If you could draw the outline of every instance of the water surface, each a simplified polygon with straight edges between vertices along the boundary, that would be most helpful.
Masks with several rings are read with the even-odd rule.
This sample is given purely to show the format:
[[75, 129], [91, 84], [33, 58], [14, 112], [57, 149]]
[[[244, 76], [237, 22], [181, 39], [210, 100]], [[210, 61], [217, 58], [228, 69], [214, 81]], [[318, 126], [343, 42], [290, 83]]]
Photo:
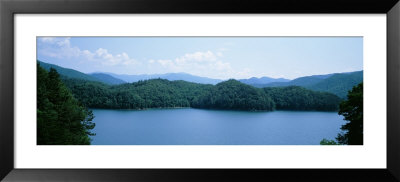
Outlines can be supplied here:
[[185, 108], [183, 109], [161, 109], [137, 110], [114, 110], [92, 109], [95, 116], [94, 122], [97, 125], [93, 131], [97, 135], [92, 137], [92, 144], [95, 145], [318, 145], [323, 138], [334, 139], [340, 131], [340, 127], [344, 124], [343, 117], [334, 112], [290, 111], [257, 112], [239, 111], [226, 111]]

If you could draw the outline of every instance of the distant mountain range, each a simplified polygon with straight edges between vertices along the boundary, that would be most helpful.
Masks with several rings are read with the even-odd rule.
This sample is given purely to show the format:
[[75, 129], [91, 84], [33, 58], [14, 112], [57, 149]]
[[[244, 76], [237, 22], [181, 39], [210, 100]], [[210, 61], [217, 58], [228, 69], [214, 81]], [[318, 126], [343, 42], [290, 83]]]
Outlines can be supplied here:
[[114, 77], [125, 81], [130, 83], [139, 81], [140, 80], [145, 80], [161, 78], [162, 79], [166, 79], [171, 81], [180, 80], [197, 83], [206, 84], [216, 84], [223, 81], [223, 80], [197, 76], [192, 75], [185, 73], [176, 73], [156, 74], [150, 74], [132, 75], [120, 74], [108, 73], [104, 73], [110, 75]]
[[94, 77], [101, 81], [102, 82], [114, 85], [119, 84], [127, 83], [126, 81], [119, 79], [107, 74], [101, 73], [93, 73], [89, 75], [93, 77]]
[[[352, 87], [363, 81], [363, 71], [355, 71], [357, 72], [339, 73], [321, 75], [317, 75], [301, 77], [291, 80], [283, 78], [276, 78], [264, 77], [258, 78], [254, 77], [247, 79], [241, 79], [237, 81], [259, 88], [268, 87], [301, 86], [312, 90], [332, 93], [342, 98], [346, 98], [348, 91], [352, 89]], [[142, 80], [156, 79], [158, 78], [170, 80], [170, 81], [181, 80], [189, 82], [205, 84], [216, 84], [225, 80], [215, 79], [204, 77], [196, 76], [185, 73], [148, 74], [132, 75], [96, 72], [97, 73], [86, 74], [72, 69], [64, 68], [56, 65], [37, 61], [44, 69], [49, 70], [52, 68], [56, 69], [61, 76], [65, 78], [71, 78], [101, 82], [110, 85], [117, 85], [119, 84], [136, 82]]]
[[[136, 82], [140, 80], [145, 80], [161, 78], [162, 79], [166, 79], [171, 81], [180, 80], [197, 83], [208, 84], [212, 84], [214, 85], [221, 82], [226, 80], [218, 79], [216, 79], [204, 77], [196, 76], [190, 74], [184, 73], [177, 73], [155, 74], [150, 74], [132, 75], [120, 74], [108, 73], [104, 73], [110, 75], [116, 78], [123, 80], [127, 82]], [[248, 79], [243, 79], [237, 80], [241, 82], [249, 85], [258, 84], [260, 85], [275, 82], [285, 82], [290, 81], [290, 80], [282, 78], [274, 79], [276, 78], [264, 77], [259, 78], [253, 77]]]
[[253, 77], [252, 78], [246, 79], [239, 79], [238, 81], [242, 82], [243, 83], [257, 87], [262, 87], [262, 85], [265, 85], [270, 83], [277, 82], [282, 83], [291, 81], [291, 80], [283, 78], [277, 78], [263, 77], [259, 78]]

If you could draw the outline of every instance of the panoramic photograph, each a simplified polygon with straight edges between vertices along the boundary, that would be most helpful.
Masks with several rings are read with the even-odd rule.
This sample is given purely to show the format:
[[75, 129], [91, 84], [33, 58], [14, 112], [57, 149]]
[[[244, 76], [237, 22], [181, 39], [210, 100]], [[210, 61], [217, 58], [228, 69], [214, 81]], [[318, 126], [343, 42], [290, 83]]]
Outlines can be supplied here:
[[36, 141], [37, 145], [344, 145], [363, 145], [363, 37], [89, 37], [36, 37], [37, 63], [37, 136]]

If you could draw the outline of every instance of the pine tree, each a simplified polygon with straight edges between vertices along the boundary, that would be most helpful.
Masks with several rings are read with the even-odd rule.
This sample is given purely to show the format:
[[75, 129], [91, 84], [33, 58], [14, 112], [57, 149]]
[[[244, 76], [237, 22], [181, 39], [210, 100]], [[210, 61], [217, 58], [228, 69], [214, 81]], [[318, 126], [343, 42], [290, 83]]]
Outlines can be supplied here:
[[61, 81], [59, 75], [55, 69], [51, 69], [47, 73], [38, 63], [37, 70], [37, 145], [65, 145], [90, 144], [91, 140], [89, 136], [94, 134], [90, 132], [96, 125], [90, 121], [94, 118], [93, 113], [79, 103], [73, 96], [67, 88]]
[[339, 110], [339, 114], [344, 116], [345, 121], [346, 119], [348, 122], [340, 128], [345, 132], [342, 134], [338, 134], [337, 140], [339, 144], [358, 145], [363, 145], [363, 83], [356, 86], [348, 93], [347, 100], [343, 101], [340, 105]]

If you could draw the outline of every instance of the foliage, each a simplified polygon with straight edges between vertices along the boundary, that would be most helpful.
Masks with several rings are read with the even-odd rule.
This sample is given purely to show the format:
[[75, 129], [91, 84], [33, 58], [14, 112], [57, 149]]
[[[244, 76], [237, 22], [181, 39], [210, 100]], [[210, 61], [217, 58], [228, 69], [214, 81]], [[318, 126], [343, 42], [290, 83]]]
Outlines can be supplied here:
[[348, 93], [347, 99], [340, 104], [339, 109], [339, 114], [344, 116], [344, 120], [347, 120], [348, 122], [340, 128], [345, 132], [342, 134], [338, 134], [337, 140], [339, 144], [359, 145], [363, 145], [363, 83], [361, 83], [356, 86], [350, 91]]
[[275, 110], [275, 104], [271, 98], [260, 89], [244, 84], [236, 80], [231, 79], [227, 81], [220, 83], [213, 87], [209, 92], [204, 94], [192, 103], [192, 107], [198, 108], [217, 109], [223, 109], [246, 110]]
[[[271, 96], [270, 93], [266, 93], [263, 89], [256, 88], [233, 80], [222, 82], [216, 85], [204, 84], [200, 84], [183, 81], [170, 81], [163, 79], [155, 79], [112, 86], [97, 82], [93, 82], [76, 79], [63, 79], [64, 82], [78, 100], [82, 102], [85, 106], [93, 108], [118, 109], [135, 109], [179, 107], [188, 107], [214, 109], [249, 110], [271, 110], [275, 109], [275, 103], [282, 104], [277, 98], [284, 98], [295, 102], [297, 97], [302, 97], [308, 105], [301, 103], [294, 107], [280, 107], [276, 109], [311, 110], [337, 110], [339, 102], [339, 98], [331, 94], [312, 91], [299, 87], [301, 91], [295, 92], [290, 95], [279, 91]], [[309, 97], [299, 94], [304, 92], [311, 96]], [[310, 103], [306, 100], [312, 99]]]
[[286, 87], [267, 87], [263, 90], [272, 98], [276, 105], [276, 109], [281, 110], [309, 110], [330, 111], [338, 110], [338, 106], [341, 100], [340, 98], [333, 94], [313, 91], [297, 86], [290, 86]]
[[85, 144], [90, 144], [90, 140], [89, 135], [95, 135], [89, 131], [95, 127], [95, 124], [91, 122], [94, 117], [91, 111], [82, 106], [72, 95], [70, 92], [60, 80], [59, 75], [55, 69], [51, 68], [49, 72], [40, 67], [38, 63], [37, 70], [37, 145], [62, 145]]
[[199, 84], [182, 81], [170, 81], [162, 79], [155, 79], [124, 84], [113, 86], [106, 85], [98, 82], [92, 82], [74, 79], [66, 79], [64, 81], [76, 98], [89, 107], [96, 108], [123, 109], [134, 109], [157, 108], [189, 107], [190, 107], [192, 101], [212, 87], [212, 85]]
[[338, 143], [337, 142], [333, 140], [329, 140], [324, 138], [324, 139], [320, 141], [320, 145], [338, 145]]

